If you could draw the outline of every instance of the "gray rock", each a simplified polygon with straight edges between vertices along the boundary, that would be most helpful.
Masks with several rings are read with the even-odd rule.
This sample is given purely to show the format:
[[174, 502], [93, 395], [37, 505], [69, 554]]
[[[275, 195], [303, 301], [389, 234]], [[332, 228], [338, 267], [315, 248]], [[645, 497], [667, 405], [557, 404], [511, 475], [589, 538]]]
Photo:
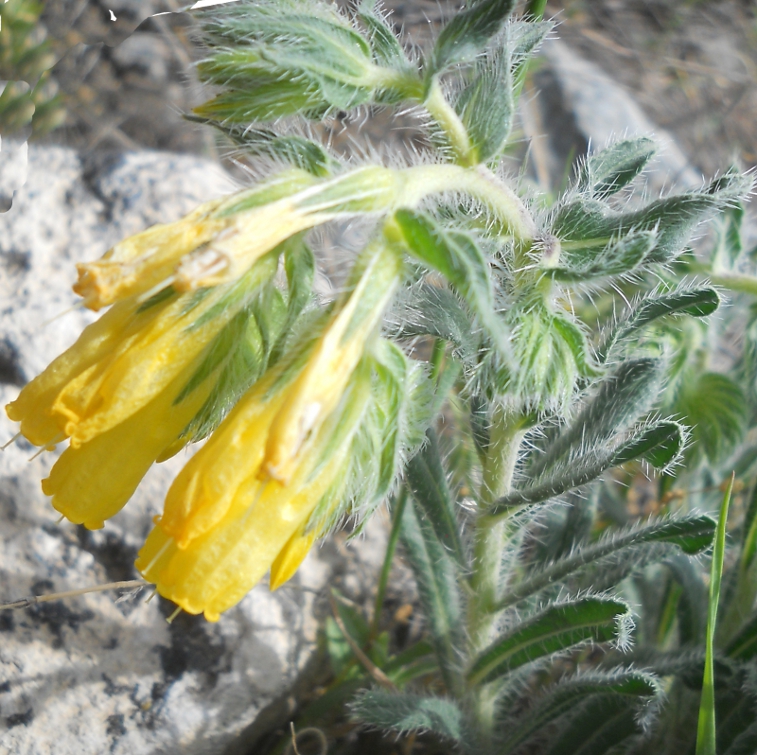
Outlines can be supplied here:
[[[169, 627], [164, 618], [173, 608], [159, 597], [146, 604], [144, 592], [119, 602], [115, 593], [96, 593], [15, 611], [0, 611], [0, 755], [123, 755], [238, 752], [255, 732], [258, 713], [286, 699], [298, 677], [314, 657], [319, 592], [346, 560], [336, 544], [311, 555], [290, 586], [272, 594], [262, 584], [215, 625], [182, 613]], [[83, 163], [75, 152], [60, 148], [31, 146], [27, 184], [17, 192], [12, 210], [0, 217], [0, 405], [13, 399], [22, 385], [71, 343], [94, 315], [76, 307], [71, 288], [76, 260], [97, 258], [116, 241], [155, 222], [175, 220], [198, 203], [228, 191], [233, 186], [214, 164], [190, 157], [155, 153], [122, 154]], [[185, 458], [154, 467], [127, 508], [97, 533], [60, 522], [39, 488], [56, 455], [49, 453], [28, 461], [35, 449], [21, 440], [0, 454], [0, 602], [134, 578], [133, 560], [170, 481]], [[383, 538], [380, 531], [357, 549], [368, 573], [375, 572]], [[0, 445], [11, 438], [17, 429], [1, 413]]]
[[0, 136], [0, 212], [6, 212], [12, 205], [14, 194], [25, 183], [27, 175], [27, 142], [12, 141], [7, 138], [4, 142]]
[[703, 180], [671, 135], [651, 121], [628, 91], [593, 63], [583, 58], [565, 43], [557, 39], [548, 39], [541, 50], [550, 67], [539, 80], [539, 84], [546, 92], [544, 108], [548, 111], [543, 124], [557, 142], [556, 152], [563, 171], [568, 154], [565, 147], [576, 147], [576, 136], [582, 137], [592, 150], [598, 150], [619, 139], [637, 136], [650, 136], [659, 144], [659, 153], [646, 172], [649, 193], [656, 194], [674, 186], [680, 190], [701, 187]]

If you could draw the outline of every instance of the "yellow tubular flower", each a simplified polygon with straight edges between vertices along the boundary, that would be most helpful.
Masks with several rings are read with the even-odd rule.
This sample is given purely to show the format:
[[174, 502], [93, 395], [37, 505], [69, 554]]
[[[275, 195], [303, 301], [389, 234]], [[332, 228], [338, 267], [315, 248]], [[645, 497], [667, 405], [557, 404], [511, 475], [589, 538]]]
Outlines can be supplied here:
[[73, 289], [83, 297], [86, 307], [96, 310], [122, 299], [137, 295], [146, 295], [169, 284], [184, 292], [235, 281], [270, 250], [295, 234], [338, 217], [368, 213], [389, 211], [401, 195], [405, 182], [397, 171], [372, 167], [359, 169], [328, 180], [319, 181], [306, 172], [294, 169], [286, 171], [254, 188], [223, 200], [207, 203], [176, 223], [155, 226], [116, 245], [97, 261], [78, 265], [79, 278]]
[[[135, 299], [118, 303], [97, 322], [87, 328], [76, 343], [22, 390], [17, 400], [7, 406], [9, 418], [21, 422], [21, 432], [33, 443], [44, 446], [68, 436], [75, 448], [114, 428], [139, 411], [165, 390], [205, 348], [245, 303], [245, 295], [230, 297], [230, 288], [224, 287], [204, 292], [173, 297], [145, 308]], [[275, 273], [278, 259], [273, 255], [254, 268], [245, 282], [252, 288]]]
[[266, 397], [271, 382], [270, 377], [249, 390], [209, 439], [205, 445], [185, 466], [174, 481], [168, 492], [160, 527], [183, 548], [217, 524], [227, 514], [238, 489], [248, 477], [256, 472], [262, 460], [269, 424], [287, 397], [285, 391]]
[[294, 213], [288, 197], [310, 186], [315, 179], [303, 171], [287, 171], [252, 189], [227, 198], [206, 203], [175, 223], [156, 225], [117, 244], [99, 260], [77, 265], [79, 276], [73, 290], [83, 297], [85, 306], [97, 310], [123, 299], [152, 292], [173, 283], [177, 290], [186, 291], [236, 280], [259, 259], [282, 241], [301, 230], [323, 221], [314, 219], [302, 222], [303, 211]]
[[229, 225], [230, 219], [212, 217], [212, 212], [221, 204], [222, 200], [216, 200], [199, 206], [191, 213], [177, 222], [169, 224], [158, 224], [117, 244], [96, 262], [78, 264], [77, 269], [79, 276], [73, 290], [83, 297], [85, 306], [96, 311], [120, 299], [149, 291], [171, 276], [179, 259], [207, 242]]
[[[201, 450], [189, 462], [176, 478], [167, 495], [161, 526], [183, 548], [212, 528], [226, 515], [237, 489], [250, 473], [264, 480], [270, 476], [284, 484], [288, 484], [301, 456], [311, 444], [305, 442], [308, 436], [312, 438], [339, 403], [363, 353], [367, 339], [375, 330], [398, 279], [400, 263], [392, 251], [380, 250], [364, 269], [357, 286], [350, 292], [317, 341], [306, 365], [298, 377], [286, 387], [275, 388], [276, 374], [271, 374], [248, 391]], [[272, 474], [266, 463], [273, 449], [274, 459], [284, 457], [286, 461], [285, 473]]]
[[[324, 465], [320, 464], [320, 454], [315, 451], [303, 458], [289, 485], [284, 486], [272, 480], [262, 482], [252, 473], [236, 488], [233, 499], [225, 514], [214, 526], [182, 548], [163, 527], [160, 519], [140, 552], [136, 565], [146, 579], [156, 584], [157, 591], [189, 613], [203, 613], [208, 621], [217, 621], [221, 613], [240, 601], [265, 573], [282, 550], [311, 514], [321, 497], [337, 476], [346, 471], [351, 438], [367, 399], [368, 391], [364, 389], [359, 397], [354, 397], [349, 418], [338, 418], [350, 425], [348, 433], [341, 427], [342, 440]], [[331, 425], [318, 436], [322, 448], [327, 445], [336, 427]]]
[[363, 353], [366, 340], [379, 324], [386, 306], [399, 280], [401, 260], [391, 248], [381, 245], [363, 270], [357, 283], [320, 338], [308, 363], [291, 388], [289, 398], [274, 420], [268, 435], [261, 473], [262, 478], [270, 477], [286, 485], [298, 462], [299, 456], [325, 419], [334, 409]]
[[10, 420], [21, 422], [20, 433], [34, 445], [43, 446], [53, 444], [64, 437], [65, 420], [52, 414], [53, 403], [64, 387], [73, 379], [109, 355], [124, 337], [124, 331], [133, 318], [135, 306], [133, 301], [120, 302], [84, 330], [75, 345], [54, 360], [43, 372], [24, 387], [17, 398], [5, 407]]
[[154, 399], [123, 422], [76, 448], [70, 446], [53, 466], [49, 477], [42, 482], [43, 493], [53, 497], [52, 504], [54, 508], [75, 524], [81, 524], [90, 529], [102, 528], [105, 520], [115, 515], [125, 505], [152, 464], [168, 445], [173, 442], [199, 410], [206, 399], [213, 384], [212, 375], [180, 401], [175, 401], [193, 374], [194, 363]]

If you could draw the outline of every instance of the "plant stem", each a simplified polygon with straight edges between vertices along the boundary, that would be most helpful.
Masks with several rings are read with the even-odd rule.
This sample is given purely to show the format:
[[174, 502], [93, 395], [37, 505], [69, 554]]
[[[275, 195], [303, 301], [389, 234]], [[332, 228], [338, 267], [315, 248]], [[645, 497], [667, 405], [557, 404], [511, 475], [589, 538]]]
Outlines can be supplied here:
[[466, 193], [481, 202], [491, 213], [496, 221], [494, 230], [501, 235], [509, 235], [518, 240], [531, 242], [536, 234], [536, 225], [529, 211], [518, 195], [501, 181], [487, 167], [465, 168], [458, 165], [443, 164], [439, 165], [423, 165], [401, 170], [405, 185], [395, 200], [396, 206], [407, 207], [415, 207], [426, 197], [432, 194], [453, 191]]
[[[488, 510], [494, 502], [510, 491], [514, 471], [521, 443], [527, 427], [526, 417], [499, 406], [494, 411], [491, 422], [490, 441], [484, 462], [483, 480], [479, 496], [479, 513], [474, 534], [473, 569], [470, 580], [472, 592], [468, 610], [468, 628], [470, 647], [470, 658], [474, 657], [491, 642], [495, 625], [495, 617], [493, 610], [499, 600], [500, 584], [504, 554], [508, 542], [509, 521], [504, 516], [494, 524], [488, 514]], [[490, 687], [477, 687], [471, 690], [474, 710], [480, 729], [485, 737], [490, 736], [494, 729], [495, 691]]]
[[727, 516], [734, 483], [734, 474], [724, 496], [714, 540], [710, 583], [706, 637], [706, 651], [704, 675], [699, 713], [696, 748], [696, 755], [716, 755], [716, 727], [714, 661], [714, 642], [725, 550]]
[[711, 273], [709, 277], [712, 283], [723, 287], [735, 292], [751, 294], [757, 296], [757, 277], [743, 274], [721, 274]]
[[384, 601], [389, 576], [393, 562], [401, 527], [402, 515], [407, 499], [407, 492], [403, 485], [396, 498], [392, 514], [392, 528], [390, 532], [383, 564], [378, 585], [369, 637], [371, 641], [378, 635], [380, 616]]
[[455, 162], [459, 165], [467, 167], [474, 166], [477, 162], [475, 155], [467, 130], [458, 115], [449, 103], [443, 93], [438, 78], [434, 78], [426, 98], [423, 104], [447, 138], [453, 150]]

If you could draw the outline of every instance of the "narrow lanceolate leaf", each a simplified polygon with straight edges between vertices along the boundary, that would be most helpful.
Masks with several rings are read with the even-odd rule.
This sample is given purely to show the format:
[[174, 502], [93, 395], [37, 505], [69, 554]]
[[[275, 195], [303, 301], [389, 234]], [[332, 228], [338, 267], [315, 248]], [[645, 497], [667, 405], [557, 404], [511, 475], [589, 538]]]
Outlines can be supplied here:
[[[315, 1], [278, 3], [260, 0], [254, 3], [233, 3], [208, 13], [203, 23], [206, 40], [211, 51], [209, 58], [199, 63], [198, 70], [201, 79], [224, 88], [216, 99], [195, 110], [202, 116], [238, 123], [248, 120], [267, 120], [297, 113], [320, 116], [332, 108], [345, 110], [370, 100], [375, 83], [375, 67], [368, 43], [333, 6]], [[255, 112], [259, 117], [250, 117]]]
[[679, 458], [685, 445], [687, 435], [684, 428], [676, 422], [663, 421], [644, 429], [631, 440], [621, 445], [613, 451], [593, 454], [572, 459], [569, 464], [557, 466], [541, 480], [527, 487], [518, 489], [496, 501], [491, 510], [491, 516], [497, 516], [503, 514], [513, 507], [543, 502], [586, 484], [596, 479], [606, 470], [636, 459], [643, 459], [660, 468], [667, 468]]
[[660, 360], [646, 358], [627, 361], [601, 382], [598, 389], [572, 424], [568, 426], [534, 463], [529, 468], [529, 476], [533, 479], [559, 462], [580, 456], [592, 449], [605, 449], [611, 439], [624, 431], [652, 408], [662, 387], [665, 364]]
[[734, 480], [732, 477], [721, 506], [718, 524], [715, 536], [711, 570], [706, 643], [705, 672], [699, 714], [696, 750], [696, 755], [716, 755], [715, 683], [714, 674], [714, 641], [725, 551], [726, 530], [727, 518]]
[[442, 463], [435, 431], [431, 428], [427, 433], [427, 443], [406, 466], [406, 482], [414, 500], [420, 507], [426, 520], [431, 523], [439, 541], [462, 569], [467, 569], [467, 562], [460, 537], [460, 528], [455, 513], [455, 505], [447, 483], [446, 473]]
[[665, 263], [675, 258], [684, 248], [697, 224], [711, 215], [745, 196], [751, 188], [751, 178], [734, 172], [728, 172], [700, 191], [667, 197], [653, 202], [641, 209], [630, 213], [613, 212], [604, 202], [590, 199], [579, 199], [571, 201], [559, 208], [553, 220], [552, 232], [561, 242], [562, 249], [575, 255], [588, 254], [632, 232], [657, 231], [657, 243], [646, 259], [646, 263]]
[[458, 653], [462, 643], [462, 602], [459, 590], [459, 573], [444, 547], [440, 543], [432, 526], [416, 513], [414, 501], [410, 500], [404, 509], [400, 537], [415, 577], [424, 611], [429, 624], [442, 675], [449, 690], [454, 693], [461, 690]]
[[558, 736], [545, 755], [603, 755], [629, 737], [640, 732], [640, 727], [637, 721], [638, 705], [633, 701], [618, 695], [613, 697], [605, 696], [596, 696], [587, 700], [580, 708], [577, 714], [572, 715], [570, 722]]
[[589, 193], [596, 198], [602, 199], [615, 193], [628, 184], [639, 174], [654, 155], [656, 148], [654, 142], [646, 136], [635, 139], [624, 140], [588, 157], [581, 169], [577, 184], [578, 189]]
[[409, 64], [401, 45], [390, 25], [389, 21], [376, 7], [376, 0], [361, 0], [356, 11], [357, 18], [363, 23], [369, 34], [369, 43], [375, 61], [379, 64], [398, 69], [406, 68]]
[[643, 459], [658, 469], [665, 469], [675, 462], [681, 455], [687, 440], [688, 435], [685, 429], [681, 424], [671, 421], [661, 421], [649, 427], [640, 435], [620, 447], [613, 456], [613, 464], [618, 465], [638, 459]]
[[561, 254], [558, 265], [546, 268], [550, 275], [556, 280], [564, 282], [583, 282], [625, 274], [633, 271], [643, 263], [657, 244], [657, 233], [654, 229], [647, 231], [632, 231], [623, 237], [610, 241], [607, 245], [594, 248], [573, 249], [569, 247]]
[[475, 335], [473, 316], [465, 309], [456, 295], [450, 290], [424, 283], [402, 288], [396, 297], [388, 316], [395, 338], [411, 338], [419, 336], [430, 336], [450, 342], [454, 347], [454, 352], [464, 363], [475, 364], [480, 338]]
[[676, 399], [675, 409], [685, 423], [692, 428], [692, 445], [688, 455], [693, 459], [704, 456], [713, 464], [725, 458], [738, 444], [742, 439], [746, 430], [747, 416], [745, 412], [746, 398], [740, 385], [727, 375], [711, 372], [687, 376]]
[[408, 253], [427, 266], [443, 275], [476, 315], [501, 354], [509, 354], [509, 336], [502, 319], [496, 311], [491, 273], [487, 259], [472, 237], [465, 233], [445, 231], [428, 215], [408, 210], [400, 210], [395, 213], [395, 221], [401, 232], [403, 241]]
[[619, 621], [630, 614], [628, 605], [621, 601], [596, 597], [589, 597], [566, 603], [554, 605], [532, 618], [520, 623], [510, 632], [495, 642], [476, 658], [468, 674], [468, 681], [473, 684], [490, 682], [525, 664], [567, 649], [577, 644], [589, 641], [603, 642], [612, 640], [616, 635], [616, 629]]
[[459, 745], [467, 741], [468, 736], [464, 715], [456, 703], [448, 699], [437, 697], [425, 697], [409, 694], [394, 694], [374, 689], [361, 693], [350, 707], [353, 715], [358, 721], [383, 730], [390, 730], [400, 733], [419, 731], [429, 731], [446, 740], [451, 740]]
[[304, 170], [317, 177], [328, 177], [336, 162], [323, 147], [310, 139], [297, 135], [281, 135], [267, 129], [252, 129], [247, 127], [218, 122], [197, 116], [184, 116], [188, 120], [214, 126], [251, 157], [268, 159], [277, 163], [285, 163]]
[[437, 40], [426, 74], [429, 78], [458, 63], [465, 62], [473, 59], [486, 48], [491, 38], [499, 32], [515, 6], [515, 0], [474, 0], [469, 3], [464, 11], [455, 15], [443, 29]]
[[510, 588], [502, 602], [498, 605], [498, 609], [503, 609], [537, 593], [549, 586], [563, 582], [567, 577], [588, 566], [625, 549], [632, 549], [648, 543], [672, 543], [679, 546], [683, 552], [692, 555], [700, 552], [711, 544], [716, 523], [709, 516], [695, 515], [674, 519], [661, 519], [632, 530], [625, 530], [605, 536], [597, 543], [580, 549], [570, 556], [559, 560]]
[[477, 61], [474, 79], [463, 90], [455, 103], [455, 107], [468, 134], [472, 146], [475, 152], [476, 162], [485, 162], [497, 157], [504, 146], [510, 132], [514, 108], [513, 77], [511, 57], [509, 47], [506, 41], [489, 51]]
[[597, 353], [598, 360], [602, 362], [610, 355], [614, 347], [629, 338], [634, 336], [645, 327], [665, 316], [685, 315], [695, 317], [704, 317], [713, 313], [720, 306], [720, 297], [715, 289], [708, 287], [685, 288], [646, 297], [635, 306], [631, 310], [605, 338]]
[[660, 692], [660, 685], [652, 675], [640, 671], [625, 670], [611, 674], [585, 674], [556, 685], [543, 699], [520, 719], [517, 725], [509, 731], [500, 755], [508, 755], [518, 749], [536, 735], [543, 733], [545, 728], [565, 715], [574, 712], [578, 704], [586, 698], [593, 697], [615, 698], [619, 696], [627, 700], [641, 702], [656, 697]]

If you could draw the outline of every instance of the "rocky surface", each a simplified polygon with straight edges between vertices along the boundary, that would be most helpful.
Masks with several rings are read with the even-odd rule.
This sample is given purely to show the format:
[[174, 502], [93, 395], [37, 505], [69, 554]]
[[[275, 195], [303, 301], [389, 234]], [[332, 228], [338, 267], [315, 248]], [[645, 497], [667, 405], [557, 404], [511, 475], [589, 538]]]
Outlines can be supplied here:
[[[262, 584], [215, 625], [183, 613], [170, 626], [164, 619], [174, 608], [159, 597], [146, 604], [147, 594], [98, 593], [13, 611], [0, 611], [0, 755], [122, 755], [244, 752], [249, 739], [260, 731], [260, 712], [277, 713], [313, 656], [320, 613], [326, 608], [318, 593], [341, 571], [356, 590], [365, 589], [382, 553], [380, 533], [349, 555], [338, 542], [310, 557], [290, 586], [272, 595]], [[190, 157], [150, 152], [102, 156], [84, 162], [70, 149], [31, 146], [26, 183], [16, 193], [12, 209], [0, 217], [0, 404], [13, 399], [22, 385], [74, 340], [93, 314], [73, 307], [74, 260], [95, 258], [122, 237], [157, 222], [174, 220], [197, 204], [232, 188], [230, 182], [213, 163]], [[132, 562], [182, 458], [154, 467], [127, 508], [97, 533], [60, 522], [39, 487], [55, 456], [49, 453], [29, 461], [35, 450], [22, 440], [0, 453], [0, 602], [135, 578]], [[0, 444], [10, 440], [16, 428], [1, 414]]]

